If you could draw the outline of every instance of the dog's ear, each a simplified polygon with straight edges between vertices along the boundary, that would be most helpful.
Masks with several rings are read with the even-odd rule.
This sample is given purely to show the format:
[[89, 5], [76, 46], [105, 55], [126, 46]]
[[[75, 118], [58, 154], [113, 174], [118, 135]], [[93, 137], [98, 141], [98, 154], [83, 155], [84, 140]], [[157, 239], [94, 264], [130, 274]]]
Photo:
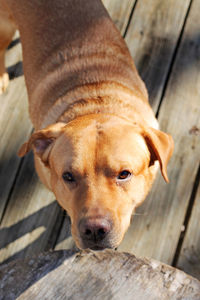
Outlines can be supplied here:
[[161, 172], [166, 182], [169, 182], [167, 174], [167, 165], [170, 158], [172, 154], [174, 146], [174, 143], [172, 138], [170, 135], [163, 132], [159, 130], [152, 128], [145, 128], [144, 133], [144, 137], [149, 148], [151, 155], [151, 162], [158, 160], [160, 164]]
[[62, 130], [66, 124], [64, 123], [56, 123], [54, 124], [49, 126], [44, 129], [34, 132], [29, 139], [29, 140], [22, 145], [18, 152], [18, 157], [22, 157], [26, 154], [32, 149], [33, 149], [36, 154], [41, 158], [44, 163], [47, 162], [50, 151], [56, 138], [58, 138], [62, 132]]

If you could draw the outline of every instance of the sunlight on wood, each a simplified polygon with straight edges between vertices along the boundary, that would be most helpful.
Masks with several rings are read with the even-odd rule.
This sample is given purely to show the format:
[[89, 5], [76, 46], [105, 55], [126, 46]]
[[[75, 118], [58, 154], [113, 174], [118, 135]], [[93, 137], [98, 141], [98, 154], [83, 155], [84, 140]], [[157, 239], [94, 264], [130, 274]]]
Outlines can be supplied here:
[[[12, 242], [7, 246], [6, 247], [1, 249], [0, 252], [0, 263], [7, 259], [18, 252], [22, 250], [34, 242], [45, 232], [46, 228], [42, 226], [38, 228], [37, 228], [31, 232], [26, 234], [23, 236]], [[12, 252], [11, 250], [12, 248]]]
[[72, 236], [69, 237], [60, 242], [56, 245], [55, 250], [70, 249], [74, 248], [75, 244], [74, 240], [73, 240]]
[[[20, 61], [22, 61], [22, 48], [21, 43], [18, 43], [18, 44], [11, 48], [6, 51], [5, 62], [7, 68], [15, 64]], [[15, 40], [19, 38], [19, 31], [16, 31], [14, 35], [13, 40]], [[25, 89], [25, 84], [24, 87]]]

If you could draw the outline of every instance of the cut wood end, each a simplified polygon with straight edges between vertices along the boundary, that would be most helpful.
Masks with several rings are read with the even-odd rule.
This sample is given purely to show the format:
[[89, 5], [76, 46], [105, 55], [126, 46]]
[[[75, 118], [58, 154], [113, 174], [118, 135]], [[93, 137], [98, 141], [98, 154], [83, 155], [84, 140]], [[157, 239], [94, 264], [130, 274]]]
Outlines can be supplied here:
[[19, 299], [44, 299], [44, 294], [47, 299], [66, 299], [71, 299], [73, 295], [77, 295], [77, 299], [128, 299], [132, 300], [136, 299], [151, 300], [155, 299], [159, 300], [184, 299], [199, 300], [200, 290], [200, 282], [196, 279], [179, 270], [154, 260], [138, 258], [131, 254], [110, 250], [99, 251], [85, 250], [79, 252], [63, 250], [46, 253], [30, 259], [14, 261], [0, 268], [1, 291], [4, 297], [9, 297], [14, 294]]

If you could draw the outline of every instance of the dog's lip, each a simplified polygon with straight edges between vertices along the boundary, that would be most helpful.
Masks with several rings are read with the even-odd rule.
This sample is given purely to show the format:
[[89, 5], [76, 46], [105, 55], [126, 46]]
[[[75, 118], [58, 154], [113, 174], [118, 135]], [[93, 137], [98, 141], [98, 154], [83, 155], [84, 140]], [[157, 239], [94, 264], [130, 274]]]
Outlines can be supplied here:
[[100, 251], [105, 249], [109, 247], [97, 246], [99, 245], [95, 245], [89, 248], [92, 250], [99, 251]]
[[93, 244], [89, 244], [85, 246], [87, 247], [85, 248], [90, 249], [95, 251], [99, 251], [107, 249], [113, 249], [116, 247], [112, 247], [109, 245], [103, 245]]

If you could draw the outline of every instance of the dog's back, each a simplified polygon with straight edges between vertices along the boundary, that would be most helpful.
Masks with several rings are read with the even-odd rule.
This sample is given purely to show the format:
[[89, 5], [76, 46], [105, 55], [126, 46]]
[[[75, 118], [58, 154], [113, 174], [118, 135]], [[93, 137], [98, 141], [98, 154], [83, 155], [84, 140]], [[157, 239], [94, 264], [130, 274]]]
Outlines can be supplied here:
[[[30, 112], [31, 118], [36, 129], [46, 126], [60, 118], [66, 110], [70, 109], [70, 115], [67, 119], [78, 112], [71, 112], [72, 106], [82, 99], [88, 99], [90, 107], [92, 99], [97, 102], [102, 100], [105, 95], [112, 94], [112, 99], [105, 99], [105, 106], [113, 107], [115, 105], [107, 102], [123, 99], [126, 93], [127, 102], [131, 104], [131, 98], [134, 96], [147, 103], [148, 96], [144, 85], [138, 74], [126, 45], [102, 4], [100, 0], [89, 0], [84, 2], [80, 0], [56, 1], [49, 1], [41, 4], [41, 1], [28, 2], [26, 6], [20, 5], [11, 0], [7, 1], [13, 5], [20, 30], [23, 48], [24, 69], [29, 97]], [[86, 104], [80, 103], [81, 109]], [[116, 92], [113, 98], [113, 90], [117, 91]]]

